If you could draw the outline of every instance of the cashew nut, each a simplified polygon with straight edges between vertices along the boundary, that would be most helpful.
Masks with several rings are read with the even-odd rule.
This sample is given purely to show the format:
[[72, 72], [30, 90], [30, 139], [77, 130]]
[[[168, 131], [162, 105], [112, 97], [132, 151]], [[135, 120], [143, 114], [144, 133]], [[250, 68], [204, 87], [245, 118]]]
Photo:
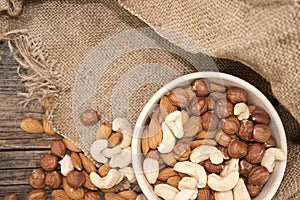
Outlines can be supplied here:
[[238, 181], [239, 177], [239, 172], [237, 171], [231, 171], [229, 174], [223, 177], [220, 176], [214, 173], [209, 175], [208, 176], [208, 181], [207, 179], [208, 186], [212, 189], [216, 191], [218, 191], [222, 192], [230, 190], [235, 186]]
[[113, 121], [112, 126], [112, 130], [115, 131], [119, 131], [123, 134], [123, 138], [120, 145], [120, 148], [126, 148], [130, 146], [131, 145], [132, 135], [133, 131], [131, 125], [129, 121], [123, 118], [117, 118]]
[[214, 196], [215, 200], [233, 200], [233, 195], [232, 190], [227, 190], [229, 191], [219, 192], [214, 192]]
[[176, 188], [167, 184], [157, 184], [159, 185], [155, 185], [154, 190], [155, 193], [160, 197], [161, 197], [166, 200], [174, 200], [176, 196], [179, 192]]
[[241, 178], [239, 178], [239, 179], [233, 190], [233, 192], [234, 200], [251, 200], [251, 198], [245, 184], [243, 179]]
[[238, 171], [239, 169], [239, 159], [231, 158], [233, 159], [229, 160], [220, 174], [223, 177], [227, 176], [227, 175], [233, 171]]
[[146, 158], [143, 163], [143, 170], [146, 178], [150, 184], [154, 184], [156, 181], [158, 177], [159, 173], [159, 162], [157, 160], [150, 158]]
[[197, 184], [197, 180], [193, 177], [183, 177], [178, 184], [178, 189], [181, 190], [192, 190], [196, 188]]
[[176, 140], [173, 134], [167, 125], [166, 125], [164, 121], [162, 124], [163, 138], [161, 142], [157, 148], [160, 153], [170, 153], [174, 148]]
[[166, 116], [165, 121], [166, 124], [172, 132], [176, 138], [182, 138], [184, 134], [183, 129], [183, 127], [181, 113], [180, 111], [175, 111]]
[[61, 165], [61, 173], [63, 176], [67, 176], [70, 171], [74, 170], [74, 167], [72, 163], [71, 158], [67, 153], [60, 162], [59, 160], [59, 164]]
[[93, 184], [98, 188], [103, 189], [107, 189], [111, 188], [116, 185], [122, 175], [121, 174], [118, 170], [114, 169], [111, 169], [105, 177], [101, 178], [97, 173], [93, 172], [90, 173], [90, 179]]
[[263, 157], [261, 161], [261, 165], [266, 167], [270, 173], [272, 173], [275, 166], [275, 162], [278, 161], [282, 161], [286, 160], [286, 155], [283, 151], [282, 149], [278, 148], [270, 148], [266, 150]]
[[135, 200], [148, 200], [144, 194], [142, 193], [138, 195]]
[[234, 116], [235, 114], [240, 121], [242, 120], [245, 120], [249, 118], [250, 114], [248, 106], [244, 103], [237, 103], [234, 107]]
[[134, 171], [132, 167], [126, 167], [119, 170], [126, 178], [127, 178], [130, 183], [132, 183], [136, 181], [136, 177]]
[[111, 158], [116, 155], [121, 153], [122, 149], [118, 146], [116, 146], [112, 148], [106, 148], [102, 151], [102, 155], [108, 158]]
[[128, 147], [124, 149], [120, 153], [112, 157], [109, 163], [112, 168], [117, 168], [115, 167], [123, 168], [128, 166], [132, 161], [131, 151], [131, 147]]
[[222, 152], [215, 147], [214, 146], [206, 145], [202, 145], [198, 147], [197, 147], [192, 151], [190, 156], [190, 160], [195, 163], [199, 163], [210, 158], [211, 162], [214, 164], [219, 164], [223, 162], [223, 156]]
[[174, 200], [185, 200], [196, 199], [197, 197], [198, 190], [196, 189], [191, 190], [185, 189], [186, 190], [182, 190], [178, 193], [177, 194]]
[[177, 162], [173, 168], [175, 171], [187, 174], [193, 177], [197, 180], [197, 187], [199, 188], [203, 188], [206, 186], [207, 178], [205, 169], [200, 165], [192, 162], [186, 161], [182, 162]]
[[104, 156], [102, 155], [101, 151], [108, 147], [108, 141], [104, 139], [100, 139], [95, 141], [94, 141], [91, 147], [90, 151], [92, 158], [96, 161], [100, 163], [105, 163], [109, 160]]

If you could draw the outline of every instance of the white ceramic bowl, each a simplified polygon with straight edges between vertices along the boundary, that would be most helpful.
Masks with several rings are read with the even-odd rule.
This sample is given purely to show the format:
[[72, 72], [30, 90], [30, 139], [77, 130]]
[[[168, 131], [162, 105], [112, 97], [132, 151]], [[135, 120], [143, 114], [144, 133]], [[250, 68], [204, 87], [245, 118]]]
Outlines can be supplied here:
[[[168, 91], [180, 86], [189, 85], [193, 80], [201, 78], [206, 78], [211, 81], [229, 86], [237, 86], [246, 90], [248, 94], [248, 102], [263, 108], [268, 112], [271, 118], [270, 129], [271, 127], [272, 134], [276, 140], [278, 147], [282, 148], [285, 153], [287, 153], [286, 135], [280, 118], [272, 105], [266, 97], [256, 88], [247, 82], [234, 76], [217, 72], [197, 72], [180, 77], [172, 81], [157, 91], [153, 97], [151, 98], [142, 111], [138, 119], [134, 130], [134, 134], [132, 142], [132, 151], [133, 167], [139, 184], [143, 192], [149, 200], [160, 199], [154, 192], [152, 186], [147, 181], [142, 171], [142, 166], [143, 156], [141, 152], [141, 137], [143, 129], [142, 129], [149, 116], [149, 114], [152, 110], [153, 106], [157, 104], [161, 97], [165, 95]], [[286, 161], [282, 162], [277, 162], [276, 166], [267, 183], [260, 194], [254, 199], [257, 200], [271, 200], [278, 189], [284, 175], [286, 165]]]

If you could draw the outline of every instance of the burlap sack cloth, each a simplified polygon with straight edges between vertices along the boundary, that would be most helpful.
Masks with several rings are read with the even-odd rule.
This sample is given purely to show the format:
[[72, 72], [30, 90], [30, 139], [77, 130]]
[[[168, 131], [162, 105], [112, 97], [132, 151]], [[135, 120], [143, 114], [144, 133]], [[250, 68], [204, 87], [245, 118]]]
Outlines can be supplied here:
[[[181, 75], [196, 71], [217, 70], [238, 76], [259, 88], [272, 102], [282, 118], [288, 138], [288, 164], [284, 179], [274, 199], [300, 199], [299, 151], [300, 91], [299, 87], [300, 39], [300, 10], [298, 1], [280, 1], [274, 0], [254, 1], [237, 1], [154, 0], [122, 0], [120, 4], [143, 21], [130, 14], [115, 1], [106, 0], [98, 1], [81, 1], [77, 0], [61, 1], [25, 1], [22, 9], [22, 0], [0, 0], [0, 37], [7, 41], [15, 57], [20, 64], [20, 75], [27, 86], [26, 100], [38, 99], [45, 108], [46, 113], [51, 117], [57, 131], [74, 142], [88, 154], [90, 145], [95, 137], [94, 132], [85, 132], [77, 127], [79, 117], [73, 114], [84, 108], [92, 105], [102, 113], [102, 120], [111, 122], [114, 117], [127, 117], [134, 123], [144, 104], [161, 85]], [[250, 68], [238, 62], [222, 59], [211, 59], [200, 53], [196, 54], [195, 63], [201, 66], [196, 70], [180, 53], [167, 51], [176, 48], [147, 29], [138, 33], [136, 40], [145, 39], [145, 43], [163, 44], [164, 50], [150, 45], [145, 49], [131, 49], [113, 60], [108, 65], [92, 83], [88, 81], [98, 69], [101, 62], [97, 56], [116, 52], [130, 46], [130, 38], [122, 37], [108, 44], [100, 46], [110, 38], [127, 31], [147, 26], [144, 22], [154, 28], [159, 34], [175, 44], [193, 53], [204, 52], [212, 56], [232, 59], [246, 63]], [[84, 100], [91, 92], [75, 86], [79, 84], [94, 84], [93, 98]], [[125, 92], [131, 88], [127, 85], [146, 79], [134, 88], [129, 95]], [[128, 101], [126, 105], [119, 104], [125, 96]], [[80, 93], [80, 97], [73, 94], [75, 90]]]

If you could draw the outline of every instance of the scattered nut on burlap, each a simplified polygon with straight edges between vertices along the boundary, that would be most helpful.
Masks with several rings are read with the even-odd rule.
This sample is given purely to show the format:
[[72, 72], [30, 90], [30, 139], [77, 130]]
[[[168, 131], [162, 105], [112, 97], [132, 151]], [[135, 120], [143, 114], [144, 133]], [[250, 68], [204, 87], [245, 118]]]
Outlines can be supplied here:
[[[282, 118], [288, 138], [288, 163], [285, 177], [274, 199], [294, 199], [299, 197], [300, 186], [298, 168], [300, 163], [299, 152], [300, 109], [299, 62], [300, 9], [298, 1], [286, 1], [268, 0], [260, 1], [250, 0], [244, 1], [238, 0], [234, 1], [156, 0], [124, 0], [120, 1], [121, 6], [114, 0], [92, 0], [42, 1], [0, 0], [0, 38], [7, 42], [20, 66], [20, 75], [28, 89], [25, 102], [36, 99], [43, 105], [56, 130], [62, 135], [72, 141], [89, 156], [89, 149], [95, 137], [95, 131], [89, 131], [80, 125], [79, 113], [91, 107], [101, 113], [101, 122], [109, 122], [118, 117], [126, 117], [134, 123], [143, 107], [156, 90], [169, 81], [181, 75], [197, 71], [220, 71], [235, 75], [253, 84], [271, 100]], [[147, 25], [152, 26], [157, 33], [170, 41], [171, 43], [155, 34]], [[170, 43], [175, 44], [188, 51], [196, 54], [187, 53]], [[198, 52], [203, 52], [216, 58], [212, 58]], [[96, 125], [88, 128], [96, 131]]]

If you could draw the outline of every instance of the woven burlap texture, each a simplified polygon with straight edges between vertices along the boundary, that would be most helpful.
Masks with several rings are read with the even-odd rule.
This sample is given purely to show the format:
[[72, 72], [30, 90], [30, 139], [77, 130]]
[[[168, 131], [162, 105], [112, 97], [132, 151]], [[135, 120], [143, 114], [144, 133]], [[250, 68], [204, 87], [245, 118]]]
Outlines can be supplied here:
[[[42, 1], [25, 1], [22, 13], [18, 18], [12, 18], [5, 15], [0, 15], [0, 36], [16, 45], [15, 56], [23, 67], [27, 69], [27, 74], [21, 74], [29, 89], [28, 98], [37, 98], [46, 109], [49, 115], [53, 115], [52, 120], [57, 131], [63, 136], [69, 139], [79, 146], [88, 156], [90, 146], [95, 138], [95, 133], [78, 129], [77, 125], [79, 116], [74, 116], [74, 112], [80, 112], [90, 104], [86, 103], [79, 107], [73, 103], [91, 94], [84, 90], [80, 97], [74, 96], [75, 84], [80, 82], [85, 84], [88, 77], [80, 77], [80, 70], [84, 70], [87, 65], [91, 76], [99, 67], [100, 58], [88, 56], [95, 53], [96, 57], [100, 52], [95, 51], [99, 46], [113, 36], [129, 30], [146, 27], [146, 24], [126, 11], [115, 1], [106, 0], [100, 1], [77, 1], [73, 0], [65, 1]], [[142, 108], [157, 89], [167, 82], [181, 75], [196, 71], [187, 60], [166, 50], [149, 48], [129, 51], [111, 62], [108, 66], [95, 81], [96, 85], [94, 108], [100, 111], [102, 116], [101, 122], [110, 122], [116, 117], [127, 117], [134, 123]], [[282, 105], [278, 105], [277, 109], [285, 125], [289, 140], [288, 147], [288, 165], [286, 174], [279, 190], [274, 199], [292, 199], [298, 195], [299, 197], [300, 178], [297, 172], [299, 164], [299, 145], [290, 141], [298, 135], [299, 124]], [[218, 70], [238, 76], [257, 86], [270, 99], [276, 101], [272, 94], [269, 83], [258, 74], [240, 63], [227, 60], [215, 59], [215, 65], [210, 66], [211, 59], [206, 60], [206, 56], [197, 54], [200, 58], [201, 70]], [[204, 45], [202, 50], [216, 56], [227, 57], [247, 62], [238, 56], [232, 56], [242, 49], [237, 48], [233, 50], [230, 46], [236, 47], [242, 41], [234, 40], [227, 48], [223, 39], [231, 35], [222, 36], [215, 34], [219, 38], [209, 37], [203, 38]], [[264, 60], [260, 68], [258, 58], [254, 57], [248, 64], [259, 73], [270, 80], [274, 89], [274, 83], [270, 77], [280, 71], [281, 75], [280, 84], [284, 81], [289, 83], [285, 90], [292, 89], [299, 91], [297, 81], [289, 81], [289, 65], [284, 73], [279, 69], [270, 70], [271, 60]], [[113, 103], [113, 98], [121, 99], [128, 95], [120, 85], [127, 75], [132, 75], [136, 69], [143, 69], [146, 73], [140, 78], [145, 78], [146, 82], [135, 89], [129, 96], [129, 104], [127, 109], [122, 108], [126, 105]], [[163, 19], [162, 12], [157, 8], [153, 11], [156, 15], [156, 20]], [[158, 44], [167, 42], [151, 33], [149, 38], [154, 37]], [[107, 53], [116, 48], [125, 48], [116, 44], [105, 49]], [[174, 21], [174, 26], [182, 27], [186, 25], [175, 24], [176, 20], [171, 20], [173, 11], [165, 22]], [[195, 16], [208, 16], [208, 13], [199, 12], [195, 14], [189, 13]], [[197, 48], [197, 40], [190, 40], [191, 46]], [[113, 108], [115, 106], [125, 112], [114, 113]], [[286, 62], [293, 62], [291, 58], [281, 61], [284, 67]], [[166, 2], [171, 7], [165, 11], [172, 11], [174, 3]], [[270, 57], [269, 51], [274, 51], [274, 48], [261, 53]], [[136, 9], [135, 4], [128, 4], [126, 8]], [[147, 23], [160, 27], [163, 22], [153, 24], [146, 20]], [[286, 99], [279, 99], [281, 103], [291, 102]], [[228, 55], [219, 53], [226, 48]], [[190, 21], [188, 27], [193, 25], [196, 21]], [[131, 76], [129, 76], [129, 83], [134, 83]], [[289, 44], [290, 40], [285, 40], [284, 44]], [[296, 73], [290, 80], [300, 75]], [[156, 63], [167, 68], [157, 67]], [[251, 52], [247, 52], [252, 56], [257, 54]], [[257, 32], [264, 27], [258, 26]], [[289, 104], [283, 104], [290, 110]], [[183, 8], [183, 5], [178, 4], [178, 8]], [[255, 50], [260, 51], [261, 45]], [[179, 32], [176, 28], [170, 30]], [[152, 1], [145, 2], [144, 4], [152, 3]], [[184, 15], [175, 19], [180, 20]], [[179, 41], [172, 41], [177, 45]], [[171, 44], [168, 48], [175, 48]], [[150, 10], [156, 6], [148, 7]], [[163, 3], [160, 8], [165, 8]], [[246, 41], [244, 45], [250, 45]], [[16, 32], [10, 30], [21, 30]], [[195, 29], [195, 34], [199, 30]], [[260, 41], [265, 44], [265, 40]], [[35, 83], [39, 84], [38, 88]]]
[[203, 51], [212, 56], [232, 59], [240, 61], [251, 67], [270, 82], [274, 94], [278, 99], [293, 115], [300, 122], [300, 81], [299, 65], [300, 61], [300, 26], [300, 6], [299, 1], [280, 1], [272, 0], [258, 1], [254, 0], [244, 1], [240, 0], [230, 1], [206, 0], [200, 1], [194, 0], [120, 0], [121, 5], [155, 29], [157, 33], [164, 37], [173, 43], [191, 52], [201, 52]]

